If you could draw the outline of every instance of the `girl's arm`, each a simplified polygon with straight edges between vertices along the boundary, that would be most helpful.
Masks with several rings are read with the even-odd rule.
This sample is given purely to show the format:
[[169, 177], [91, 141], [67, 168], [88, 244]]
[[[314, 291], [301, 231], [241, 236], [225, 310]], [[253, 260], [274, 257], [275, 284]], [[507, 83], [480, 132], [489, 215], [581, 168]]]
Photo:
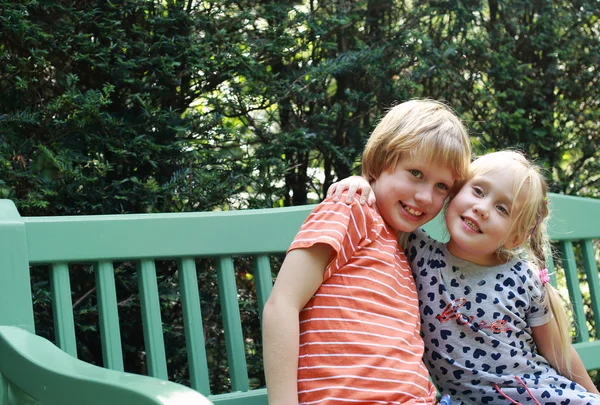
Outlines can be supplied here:
[[346, 203], [349, 204], [352, 202], [354, 196], [357, 192], [361, 195], [360, 202], [363, 206], [366, 202], [370, 207], [375, 203], [376, 199], [368, 180], [361, 176], [352, 176], [334, 183], [327, 189], [327, 197], [333, 196], [333, 201], [339, 201], [342, 193], [347, 189], [348, 191], [346, 198]]
[[264, 364], [266, 383], [268, 390], [268, 401], [270, 405], [290, 405], [298, 404], [298, 389], [299, 317], [299, 313], [321, 285], [324, 271], [328, 263], [329, 257], [333, 249], [329, 246], [324, 244], [316, 244], [309, 248], [303, 249], [295, 249], [288, 253], [283, 263], [263, 312], [263, 342]]
[[571, 345], [570, 348], [570, 372], [569, 374], [565, 357], [561, 353], [559, 338], [560, 334], [554, 317], [551, 321], [543, 325], [535, 327], [531, 327], [532, 331], [532, 335], [539, 353], [558, 371], [566, 377], [575, 382], [581, 385], [591, 393], [600, 394], [592, 381], [577, 352]]

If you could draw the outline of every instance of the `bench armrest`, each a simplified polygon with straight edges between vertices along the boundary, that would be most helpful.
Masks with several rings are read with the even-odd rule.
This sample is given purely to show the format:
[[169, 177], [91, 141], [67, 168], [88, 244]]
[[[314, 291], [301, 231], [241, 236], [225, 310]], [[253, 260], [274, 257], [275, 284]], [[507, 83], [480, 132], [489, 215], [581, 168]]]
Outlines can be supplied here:
[[10, 326], [0, 326], [0, 403], [4, 404], [8, 397], [8, 403], [14, 402], [9, 398], [26, 397], [33, 403], [75, 405], [85, 404], [90, 405], [208, 405], [212, 403], [199, 393], [182, 385], [149, 377], [105, 369], [79, 360], [62, 351], [47, 340], [19, 328]]

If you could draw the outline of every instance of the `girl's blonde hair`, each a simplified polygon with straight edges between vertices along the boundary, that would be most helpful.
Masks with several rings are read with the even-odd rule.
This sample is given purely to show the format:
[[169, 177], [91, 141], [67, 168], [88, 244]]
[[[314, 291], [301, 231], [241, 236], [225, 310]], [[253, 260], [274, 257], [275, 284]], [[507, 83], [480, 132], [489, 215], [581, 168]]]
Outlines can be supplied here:
[[[471, 166], [467, 181], [479, 175], [498, 170], [510, 173], [514, 177], [513, 190], [514, 199], [512, 206], [519, 198], [519, 209], [511, 212], [513, 222], [511, 230], [516, 232], [520, 239], [518, 245], [512, 249], [503, 249], [499, 253], [507, 258], [525, 255], [529, 261], [536, 264], [539, 269], [547, 269], [547, 258], [552, 255], [550, 241], [547, 230], [547, 225], [549, 217], [548, 198], [548, 186], [539, 166], [530, 161], [521, 153], [517, 151], [500, 151], [484, 155], [474, 160]], [[553, 316], [556, 320], [560, 334], [560, 346], [552, 348], [566, 359], [567, 370], [557, 370], [567, 375], [571, 372], [570, 367], [571, 324], [568, 318], [566, 308], [557, 290], [549, 283], [544, 284]]]
[[434, 162], [449, 168], [458, 181], [462, 181], [468, 173], [471, 153], [470, 140], [467, 132], [462, 122], [450, 108], [441, 102], [430, 100], [411, 100], [400, 104], [390, 109], [379, 123], [368, 140], [363, 153], [362, 162], [362, 175], [370, 181], [376, 180], [384, 170], [393, 169], [406, 154], [419, 157], [425, 164]]

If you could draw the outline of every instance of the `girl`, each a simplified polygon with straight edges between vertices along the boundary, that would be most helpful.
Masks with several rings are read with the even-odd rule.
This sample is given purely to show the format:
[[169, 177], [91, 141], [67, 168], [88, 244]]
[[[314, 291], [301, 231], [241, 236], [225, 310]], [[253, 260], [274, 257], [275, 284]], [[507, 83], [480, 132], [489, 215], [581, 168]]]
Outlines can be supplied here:
[[[568, 319], [557, 292], [550, 284], [546, 263], [549, 247], [546, 225], [549, 212], [547, 205], [547, 184], [538, 168], [517, 152], [505, 151], [484, 155], [471, 164], [469, 177], [463, 186], [450, 201], [445, 214], [450, 239], [446, 244], [433, 240], [422, 230], [401, 236], [419, 293], [422, 330], [426, 344], [424, 360], [437, 386], [442, 392], [450, 394], [454, 404], [600, 404], [600, 393], [593, 384], [570, 340]], [[333, 185], [327, 193], [338, 197], [343, 188], [362, 189], [363, 201], [371, 192], [364, 178], [354, 177]], [[414, 172], [415, 181], [419, 181], [419, 172]]]

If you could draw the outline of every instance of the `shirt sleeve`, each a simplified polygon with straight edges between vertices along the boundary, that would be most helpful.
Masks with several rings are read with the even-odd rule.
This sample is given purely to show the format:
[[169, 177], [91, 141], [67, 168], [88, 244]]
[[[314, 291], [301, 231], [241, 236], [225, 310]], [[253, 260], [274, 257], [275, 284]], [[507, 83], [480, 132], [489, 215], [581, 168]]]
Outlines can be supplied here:
[[[349, 206], [344, 202], [334, 202], [329, 198], [320, 203], [311, 213], [303, 224], [287, 252], [300, 248], [308, 248], [316, 244], [321, 243], [328, 245], [334, 250], [335, 254], [323, 275], [325, 280], [347, 263], [354, 253], [365, 241], [369, 241], [372, 233], [374, 219], [373, 208], [360, 204], [357, 195]], [[340, 199], [345, 202], [345, 197]]]
[[530, 327], [534, 327], [543, 325], [549, 322], [552, 317], [547, 293], [539, 278], [535, 273], [538, 271], [536, 267], [529, 263], [526, 272], [527, 276], [523, 286], [530, 298], [530, 305], [527, 314], [527, 322]]

